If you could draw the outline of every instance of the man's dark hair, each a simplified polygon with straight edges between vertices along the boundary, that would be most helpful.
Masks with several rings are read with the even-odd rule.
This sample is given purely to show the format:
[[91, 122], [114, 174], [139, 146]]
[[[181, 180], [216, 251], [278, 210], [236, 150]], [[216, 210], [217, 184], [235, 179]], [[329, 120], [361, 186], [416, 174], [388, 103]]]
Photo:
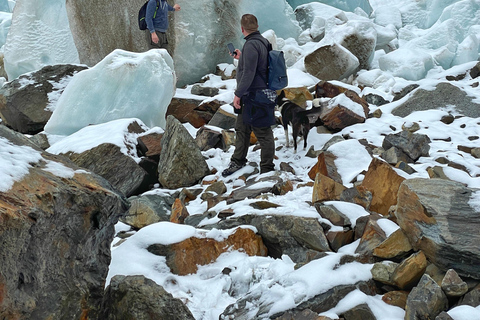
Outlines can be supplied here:
[[241, 25], [246, 32], [250, 33], [254, 32], [258, 30], [258, 23], [257, 19], [254, 15], [250, 14], [244, 14], [241, 19]]

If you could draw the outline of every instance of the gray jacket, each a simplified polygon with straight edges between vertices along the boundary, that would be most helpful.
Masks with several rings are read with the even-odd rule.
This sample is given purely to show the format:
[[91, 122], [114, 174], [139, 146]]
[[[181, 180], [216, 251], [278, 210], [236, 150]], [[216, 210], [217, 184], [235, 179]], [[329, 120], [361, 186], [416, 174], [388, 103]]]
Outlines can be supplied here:
[[236, 97], [241, 97], [249, 92], [267, 88], [266, 80], [267, 78], [268, 54], [267, 45], [270, 43], [257, 31], [248, 35], [245, 39], [246, 41], [243, 47], [241, 56], [238, 63], [236, 79], [237, 81], [237, 87], [235, 93]]

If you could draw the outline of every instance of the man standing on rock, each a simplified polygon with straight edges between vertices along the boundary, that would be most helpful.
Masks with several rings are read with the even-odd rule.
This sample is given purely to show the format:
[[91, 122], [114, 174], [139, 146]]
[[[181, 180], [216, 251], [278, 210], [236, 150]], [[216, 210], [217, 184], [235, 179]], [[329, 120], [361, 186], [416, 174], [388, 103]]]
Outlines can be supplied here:
[[166, 32], [168, 28], [168, 11], [179, 11], [180, 7], [177, 3], [173, 7], [168, 4], [166, 0], [149, 0], [147, 6], [145, 18], [147, 25], [147, 29], [146, 31], [148, 44], [150, 49], [159, 48], [168, 49], [168, 42]]
[[275, 146], [273, 132], [271, 127], [275, 122], [274, 112], [276, 92], [267, 88], [268, 48], [270, 44], [259, 32], [257, 18], [251, 14], [244, 14], [241, 19], [241, 29], [246, 41], [242, 50], [236, 49], [233, 54], [234, 58], [239, 60], [237, 70], [237, 84], [233, 104], [237, 118], [235, 126], [236, 137], [234, 154], [232, 155], [229, 167], [221, 173], [225, 177], [232, 174], [246, 165], [247, 161], [246, 157], [250, 143], [250, 135], [253, 130], [261, 146], [261, 156], [260, 169], [262, 174], [274, 170], [274, 162]]

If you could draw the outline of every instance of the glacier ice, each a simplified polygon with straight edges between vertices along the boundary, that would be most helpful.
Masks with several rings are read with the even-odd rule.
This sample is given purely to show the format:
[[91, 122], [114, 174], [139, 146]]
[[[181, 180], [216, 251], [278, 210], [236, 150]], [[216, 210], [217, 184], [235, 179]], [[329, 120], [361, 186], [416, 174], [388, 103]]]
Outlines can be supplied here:
[[65, 0], [24, 0], [16, 2], [13, 12], [12, 23], [10, 27], [4, 48], [4, 60], [5, 70], [10, 80], [17, 78], [21, 74], [37, 70], [47, 65], [66, 63], [79, 63], [78, 53], [73, 40], [69, 27], [65, 4]]
[[477, 37], [473, 35], [469, 35], [461, 42], [457, 48], [456, 54], [453, 60], [452, 65], [458, 65], [472, 61], [478, 60], [479, 54], [479, 48], [480, 42]]
[[379, 66], [382, 71], [387, 71], [394, 76], [401, 77], [405, 79], [414, 81], [422, 79], [426, 76], [427, 72], [434, 67], [434, 61], [431, 55], [425, 51], [414, 49], [403, 49], [401, 48], [391, 52], [379, 58]]
[[4, 12], [0, 12], [0, 47], [4, 45], [9, 31], [12, 19], [12, 14], [10, 13]]
[[368, 0], [323, 0], [318, 1], [306, 0], [287, 0], [291, 7], [295, 9], [299, 6], [304, 4], [316, 2], [320, 2], [325, 4], [339, 9], [345, 11], [354, 12], [356, 8], [360, 8], [369, 15], [371, 14], [373, 10]]
[[401, 13], [399, 9], [395, 7], [386, 6], [382, 6], [375, 9], [373, 13], [374, 21], [377, 24], [385, 27], [389, 25], [393, 25], [396, 29], [400, 29], [402, 26], [402, 18]]
[[143, 121], [149, 127], [159, 126], [164, 127], [167, 108], [175, 92], [175, 85], [176, 79], [172, 59], [165, 49], [155, 49], [142, 53], [135, 53], [117, 49], [110, 54], [92, 68], [80, 72], [73, 77], [58, 100], [54, 112], [44, 128], [45, 132], [56, 135], [69, 135], [91, 124], [98, 124], [122, 118], [137, 118]]
[[188, 1], [184, 2], [179, 1], [182, 9], [174, 14], [175, 22], [171, 29], [173, 35], [174, 51], [172, 55], [174, 60], [178, 80], [177, 85], [182, 86], [193, 83], [199, 80], [206, 74], [214, 72], [217, 64], [222, 62], [231, 63], [233, 59], [228, 55], [227, 43], [232, 42], [236, 48], [241, 48], [244, 43], [240, 25], [241, 16], [246, 13], [254, 14], [258, 19], [260, 33], [270, 29], [274, 30], [276, 35], [285, 39], [291, 37], [295, 38], [300, 34], [301, 30], [290, 6], [283, 0], [270, 0], [260, 2], [256, 0], [245, 0], [234, 2], [227, 0], [200, 0], [195, 2]]

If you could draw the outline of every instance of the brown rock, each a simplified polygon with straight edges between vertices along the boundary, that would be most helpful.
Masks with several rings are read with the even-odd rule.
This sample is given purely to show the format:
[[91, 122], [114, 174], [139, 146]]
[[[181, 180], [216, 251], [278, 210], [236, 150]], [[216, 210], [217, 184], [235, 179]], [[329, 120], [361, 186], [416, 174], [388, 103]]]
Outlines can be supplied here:
[[336, 252], [342, 247], [353, 242], [354, 234], [353, 230], [346, 230], [342, 231], [331, 231], [326, 234], [326, 236], [332, 250]]
[[372, 193], [372, 200], [370, 210], [387, 216], [391, 206], [397, 204], [397, 193], [401, 184], [405, 179], [397, 174], [391, 166], [385, 162], [374, 157], [371, 162], [362, 184], [364, 188]]
[[452, 297], [459, 297], [463, 295], [468, 292], [468, 287], [467, 283], [463, 281], [454, 269], [449, 269], [446, 273], [440, 286], [447, 296]]
[[336, 182], [332, 179], [320, 173], [317, 173], [313, 189], [312, 202], [332, 200], [338, 200], [342, 191], [346, 189], [344, 186]]
[[219, 255], [229, 250], [237, 250], [241, 249], [247, 254], [251, 256], [267, 256], [267, 249], [263, 243], [262, 238], [254, 233], [251, 229], [239, 228], [224, 241], [219, 241], [209, 238], [202, 238], [192, 237], [181, 242], [167, 246], [159, 245], [151, 245], [147, 250], [158, 255], [166, 256], [167, 264], [173, 273], [179, 275], [185, 275], [197, 272], [197, 265], [206, 265], [216, 260]]
[[367, 224], [365, 228], [358, 247], [355, 252], [365, 256], [373, 256], [373, 250], [377, 247], [384, 241], [385, 241], [386, 237], [385, 233], [382, 228], [378, 225], [377, 220], [369, 219]]
[[405, 309], [408, 295], [408, 291], [392, 291], [388, 292], [382, 296], [382, 299], [385, 303]]
[[377, 247], [373, 251], [374, 256], [385, 259], [391, 259], [403, 256], [412, 250], [412, 247], [408, 239], [402, 230], [400, 228], [394, 232], [384, 241]]
[[397, 286], [402, 289], [407, 289], [412, 287], [416, 285], [424, 273], [427, 267], [428, 261], [427, 263], [426, 257], [422, 251], [413, 254], [406, 259], [398, 266], [393, 275], [392, 279]]
[[202, 103], [202, 100], [191, 99], [177, 98], [174, 97], [171, 102], [167, 110], [165, 117], [172, 115], [176, 118], [182, 123], [188, 123], [192, 124], [195, 128], [199, 128], [206, 124], [211, 120], [218, 109], [223, 102], [220, 102], [216, 100], [206, 103]]
[[163, 136], [163, 133], [151, 132], [153, 133], [146, 134], [139, 137], [139, 138], [147, 148], [146, 156], [149, 157], [159, 157], [159, 156], [161, 152], [161, 140]]
[[315, 97], [318, 98], [332, 98], [342, 93], [344, 93], [348, 90], [347, 88], [336, 85], [333, 84], [327, 81], [326, 81], [321, 80], [315, 87]]
[[181, 224], [183, 224], [185, 219], [185, 218], [189, 216], [189, 214], [186, 208], [182, 202], [179, 198], [177, 198], [172, 206], [172, 211], [170, 219], [170, 222]]
[[313, 99], [313, 95], [308, 91], [308, 88], [304, 87], [297, 87], [295, 88], [288, 88], [282, 89], [284, 90], [286, 99], [287, 99], [293, 102], [303, 108], [307, 107], [306, 106], [306, 102], [307, 100], [311, 100]]
[[308, 174], [311, 179], [314, 180], [318, 172], [319, 173], [332, 179], [338, 183], [342, 183], [341, 177], [338, 173], [334, 162], [337, 157], [330, 152], [322, 151], [317, 158], [317, 162], [310, 170]]
[[329, 103], [329, 107], [322, 113], [321, 119], [326, 127], [334, 131], [340, 131], [345, 128], [351, 125], [365, 122], [366, 117], [362, 115], [359, 115], [347, 107], [340, 104], [335, 104], [332, 99], [332, 103]]

